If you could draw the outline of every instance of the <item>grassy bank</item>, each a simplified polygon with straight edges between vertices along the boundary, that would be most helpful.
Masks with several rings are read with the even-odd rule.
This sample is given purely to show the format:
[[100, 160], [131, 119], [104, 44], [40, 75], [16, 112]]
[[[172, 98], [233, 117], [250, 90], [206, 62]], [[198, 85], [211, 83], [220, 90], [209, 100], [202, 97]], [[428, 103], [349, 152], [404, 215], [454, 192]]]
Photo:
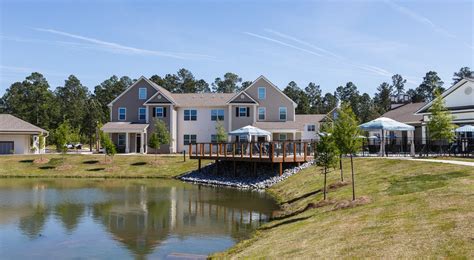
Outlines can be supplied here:
[[[414, 258], [438, 257], [463, 258], [474, 258], [474, 168], [470, 167], [426, 162], [374, 159], [355, 159], [357, 197], [363, 196], [371, 201], [367, 204], [345, 209], [335, 209], [338, 202], [351, 199], [351, 185], [335, 188], [329, 191], [328, 197], [332, 204], [303, 211], [309, 203], [318, 203], [322, 198], [321, 192], [314, 192], [321, 188], [323, 180], [318, 167], [311, 167], [269, 189], [282, 205], [286, 216], [263, 225], [250, 240], [243, 241], [227, 251], [213, 256], [242, 258], [251, 257], [290, 258], [337, 258], [341, 257]], [[330, 173], [328, 184], [339, 182], [339, 172]], [[349, 170], [345, 179], [350, 180]], [[349, 169], [347, 160], [344, 165]]]
[[182, 174], [197, 168], [197, 161], [187, 159], [185, 163], [182, 156], [157, 156], [156, 163], [153, 156], [136, 155], [116, 156], [112, 162], [104, 160], [104, 155], [44, 155], [44, 157], [50, 161], [46, 163], [37, 163], [33, 160], [39, 159], [38, 155], [25, 156], [0, 156], [0, 177], [75, 177], [79, 178], [84, 177], [129, 178], [171, 178]]

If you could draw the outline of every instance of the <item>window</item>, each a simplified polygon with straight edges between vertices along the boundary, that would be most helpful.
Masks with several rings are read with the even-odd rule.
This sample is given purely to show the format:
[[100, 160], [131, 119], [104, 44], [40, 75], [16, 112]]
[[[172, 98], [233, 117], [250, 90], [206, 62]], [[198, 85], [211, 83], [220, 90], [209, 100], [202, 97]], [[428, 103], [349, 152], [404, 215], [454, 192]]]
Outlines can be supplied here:
[[213, 143], [217, 143], [217, 135], [216, 134], [212, 134], [211, 137], [211, 142]]
[[266, 98], [266, 88], [264, 87], [259, 87], [258, 90], [258, 99], [262, 100]]
[[315, 125], [307, 125], [307, 131], [310, 132], [315, 132]]
[[186, 109], [188, 110], [184, 110], [184, 120], [187, 121], [196, 121], [197, 119], [197, 110], [191, 109]]
[[118, 146], [125, 146], [126, 142], [126, 134], [118, 134]]
[[118, 120], [124, 121], [125, 119], [126, 121], [126, 108], [122, 107], [121, 106], [118, 110]]
[[140, 107], [138, 111], [138, 114], [139, 120], [146, 120], [146, 108], [142, 107]]
[[265, 120], [266, 115], [266, 111], [265, 107], [259, 107], [258, 110], [258, 119], [261, 120]]
[[192, 143], [196, 143], [197, 135], [189, 134], [185, 134], [184, 137], [184, 145], [188, 145]]
[[139, 99], [142, 100], [147, 99], [147, 88], [139, 88]]
[[280, 141], [284, 141], [287, 140], [287, 134], [285, 133], [280, 133], [279, 135], [279, 139]]
[[224, 110], [222, 109], [214, 109], [216, 110], [211, 110], [211, 121], [223, 121], [224, 119]]
[[162, 107], [156, 107], [155, 109], [155, 113], [156, 117], [164, 117], [164, 108]]
[[247, 107], [239, 107], [239, 117], [247, 117]]
[[279, 110], [279, 116], [280, 120], [282, 120], [286, 121], [287, 119], [287, 108], [285, 107], [280, 107]]

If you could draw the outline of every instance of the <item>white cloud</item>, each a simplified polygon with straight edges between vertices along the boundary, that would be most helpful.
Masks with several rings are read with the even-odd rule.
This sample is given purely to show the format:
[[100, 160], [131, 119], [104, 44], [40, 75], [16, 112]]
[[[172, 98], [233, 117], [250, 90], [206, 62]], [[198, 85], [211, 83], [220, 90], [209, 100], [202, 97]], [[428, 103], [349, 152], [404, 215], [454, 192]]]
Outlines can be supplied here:
[[124, 45], [118, 43], [110, 42], [94, 38], [84, 36], [61, 31], [56, 30], [52, 29], [38, 28], [33, 28], [36, 30], [42, 32], [50, 33], [91, 43], [92, 43], [92, 46], [85, 46], [88, 47], [93, 47], [95, 46], [108, 51], [120, 53], [132, 54], [150, 56], [157, 56], [173, 58], [180, 59], [198, 59], [202, 58], [207, 59], [213, 59], [216, 57], [206, 55], [191, 53], [173, 52], [150, 50], [132, 47]]
[[272, 38], [264, 36], [249, 32], [244, 32], [245, 34], [258, 38], [268, 41], [272, 42], [288, 47], [305, 52], [319, 57], [323, 56], [322, 54], [303, 48], [297, 46]]

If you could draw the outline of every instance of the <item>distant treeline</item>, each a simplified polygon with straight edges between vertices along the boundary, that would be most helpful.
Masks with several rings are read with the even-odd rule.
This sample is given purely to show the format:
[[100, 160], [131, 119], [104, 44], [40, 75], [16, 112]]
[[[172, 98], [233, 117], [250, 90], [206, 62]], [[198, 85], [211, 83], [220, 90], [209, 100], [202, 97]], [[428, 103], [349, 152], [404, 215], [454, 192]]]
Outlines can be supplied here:
[[[107, 105], [122, 92], [136, 81], [127, 76], [118, 77], [113, 76], [94, 87], [93, 92], [83, 85], [77, 77], [71, 75], [65, 80], [64, 85], [52, 90], [46, 78], [38, 72], [34, 72], [23, 81], [13, 83], [0, 100], [0, 113], [9, 113], [29, 122], [52, 132], [61, 124], [65, 122], [79, 135], [82, 142], [87, 143], [92, 140], [98, 125], [107, 122], [109, 117], [109, 110]], [[406, 93], [413, 102], [429, 101], [433, 99], [435, 89], [443, 89], [443, 82], [435, 71], [429, 71], [425, 75], [421, 84], [414, 89], [405, 90], [406, 81], [401, 75], [397, 74], [392, 77], [392, 82], [383, 82], [377, 88], [377, 92], [373, 98], [367, 93], [360, 93], [356, 85], [350, 82], [338, 87], [334, 93], [323, 93], [319, 85], [311, 81], [305, 88], [300, 88], [295, 81], [290, 81], [283, 92], [298, 104], [297, 113], [302, 114], [319, 114], [326, 113], [336, 106], [338, 101], [349, 103], [360, 122], [365, 122], [381, 115], [390, 109], [390, 96]], [[185, 69], [181, 69], [175, 74], [167, 74], [163, 77], [155, 74], [149, 79], [173, 93], [201, 93], [210, 92], [229, 93], [236, 92], [250, 85], [252, 81], [244, 81], [236, 74], [229, 72], [222, 77], [218, 77], [210, 84], [202, 79], [196, 79], [190, 71]], [[454, 74], [453, 83], [471, 75], [472, 71], [469, 67], [464, 67]], [[54, 141], [54, 133], [49, 140]]]

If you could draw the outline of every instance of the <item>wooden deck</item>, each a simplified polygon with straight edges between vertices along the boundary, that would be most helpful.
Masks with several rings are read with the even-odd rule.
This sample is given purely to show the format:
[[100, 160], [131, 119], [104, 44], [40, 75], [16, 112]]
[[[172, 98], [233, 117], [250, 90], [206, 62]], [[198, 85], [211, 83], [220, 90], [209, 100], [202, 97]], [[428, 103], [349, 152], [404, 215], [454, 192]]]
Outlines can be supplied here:
[[[201, 170], [201, 160], [230, 161], [238, 162], [261, 163], [277, 163], [280, 167], [280, 176], [282, 173], [282, 163], [293, 163], [300, 164], [312, 160], [314, 152], [315, 144], [314, 142], [301, 141], [275, 141], [273, 142], [261, 142], [239, 143], [195, 143], [189, 144], [189, 148], [188, 152], [190, 158], [199, 160], [199, 170]], [[235, 171], [235, 162], [234, 164], [234, 173]]]

